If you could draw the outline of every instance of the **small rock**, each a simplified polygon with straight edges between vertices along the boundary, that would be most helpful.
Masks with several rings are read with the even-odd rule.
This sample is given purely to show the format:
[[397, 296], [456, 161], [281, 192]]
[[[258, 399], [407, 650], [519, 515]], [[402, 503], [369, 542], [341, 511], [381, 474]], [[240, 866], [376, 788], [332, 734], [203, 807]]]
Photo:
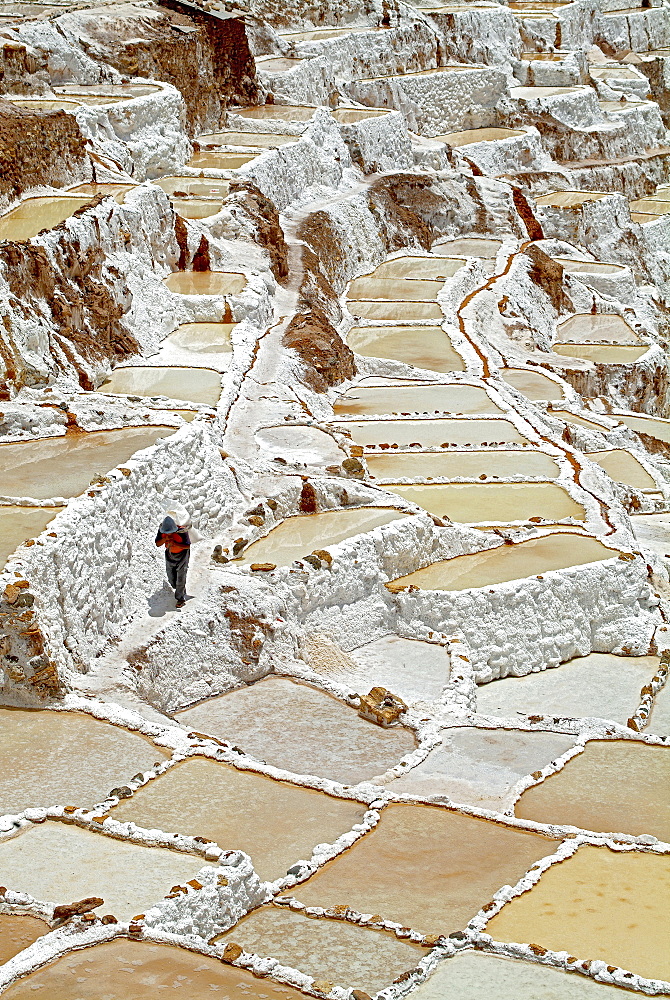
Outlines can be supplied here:
[[276, 568], [276, 564], [270, 563], [252, 563], [250, 567], [251, 571], [258, 572], [268, 572], [272, 571]]
[[235, 943], [232, 942], [226, 945], [222, 958], [223, 961], [227, 963], [234, 963], [243, 953], [243, 948]]
[[74, 903], [57, 905], [54, 909], [53, 914], [54, 919], [63, 920], [71, 919], [71, 917], [85, 913], [102, 905], [104, 900], [98, 897], [89, 897]]

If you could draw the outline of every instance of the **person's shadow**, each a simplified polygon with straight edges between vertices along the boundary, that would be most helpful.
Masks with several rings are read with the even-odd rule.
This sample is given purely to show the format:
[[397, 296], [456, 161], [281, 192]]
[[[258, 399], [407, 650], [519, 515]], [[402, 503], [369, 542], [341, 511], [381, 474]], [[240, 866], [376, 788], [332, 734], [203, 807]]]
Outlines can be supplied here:
[[[148, 613], [151, 618], [159, 618], [163, 617], [169, 612], [179, 613], [175, 605], [175, 600], [173, 592], [167, 585], [163, 585], [160, 589], [150, 596], [148, 601], [149, 609]], [[186, 603], [194, 599], [194, 595], [186, 595]]]

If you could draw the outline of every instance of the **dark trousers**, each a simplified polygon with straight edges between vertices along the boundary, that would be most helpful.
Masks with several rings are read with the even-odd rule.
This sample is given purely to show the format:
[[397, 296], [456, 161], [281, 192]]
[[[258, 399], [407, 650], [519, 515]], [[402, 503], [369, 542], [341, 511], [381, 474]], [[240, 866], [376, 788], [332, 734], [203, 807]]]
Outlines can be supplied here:
[[169, 584], [175, 591], [175, 598], [177, 602], [184, 601], [186, 597], [186, 580], [189, 561], [190, 550], [188, 549], [178, 554], [172, 554], [166, 551], [165, 555], [166, 565], [166, 571]]

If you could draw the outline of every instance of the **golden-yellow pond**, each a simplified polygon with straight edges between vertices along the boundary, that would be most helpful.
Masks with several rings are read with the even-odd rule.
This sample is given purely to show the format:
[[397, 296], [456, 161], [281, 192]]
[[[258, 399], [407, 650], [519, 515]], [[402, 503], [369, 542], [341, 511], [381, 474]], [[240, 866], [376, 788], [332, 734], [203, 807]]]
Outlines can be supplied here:
[[487, 925], [486, 930], [495, 940], [534, 943], [555, 951], [565, 951], [579, 959], [597, 959], [645, 977], [670, 980], [670, 951], [667, 946], [670, 905], [670, 857], [631, 851], [613, 851], [605, 847], [582, 845], [572, 857], [549, 868], [534, 888], [511, 901]]
[[493, 585], [538, 575], [576, 565], [582, 565], [615, 557], [618, 552], [605, 546], [593, 537], [558, 532], [510, 546], [505, 545], [436, 562], [413, 573], [396, 579], [387, 585], [393, 591], [412, 584], [426, 590], [456, 591]]
[[583, 829], [609, 833], [650, 834], [662, 841], [670, 841], [670, 802], [666, 793], [670, 785], [670, 748], [625, 741], [591, 741], [587, 742], [583, 752], [569, 761], [560, 771], [524, 792], [515, 808], [516, 816], [545, 823], [575, 826]]
[[180, 948], [120, 939], [90, 948], [71, 952], [56, 961], [22, 979], [10, 988], [6, 995], [12, 1000], [24, 1000], [37, 997], [50, 1000], [156, 1000], [164, 995], [176, 994], [186, 1000], [202, 1000], [206, 997], [239, 998], [250, 1000], [304, 1000], [305, 994], [291, 987], [255, 977], [247, 970], [222, 964], [219, 960]]
[[489, 822], [447, 812], [436, 807], [395, 804], [385, 809], [377, 827], [345, 853], [329, 863], [307, 881], [291, 891], [304, 904], [323, 907], [344, 904], [363, 913], [376, 914], [426, 933], [447, 933], [464, 927], [501, 885], [516, 883], [533, 863], [554, 850], [554, 843], [538, 835], [514, 831]]

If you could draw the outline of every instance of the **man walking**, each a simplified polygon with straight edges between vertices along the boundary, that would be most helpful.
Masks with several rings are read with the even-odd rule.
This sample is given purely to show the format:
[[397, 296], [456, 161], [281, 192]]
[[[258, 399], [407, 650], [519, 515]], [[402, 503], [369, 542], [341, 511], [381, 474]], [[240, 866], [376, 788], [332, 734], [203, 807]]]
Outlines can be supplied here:
[[181, 609], [184, 605], [186, 598], [186, 581], [189, 559], [191, 542], [188, 530], [183, 526], [179, 526], [171, 515], [167, 515], [163, 520], [159, 528], [155, 541], [156, 546], [165, 545], [165, 557], [168, 582], [175, 592], [176, 607]]

